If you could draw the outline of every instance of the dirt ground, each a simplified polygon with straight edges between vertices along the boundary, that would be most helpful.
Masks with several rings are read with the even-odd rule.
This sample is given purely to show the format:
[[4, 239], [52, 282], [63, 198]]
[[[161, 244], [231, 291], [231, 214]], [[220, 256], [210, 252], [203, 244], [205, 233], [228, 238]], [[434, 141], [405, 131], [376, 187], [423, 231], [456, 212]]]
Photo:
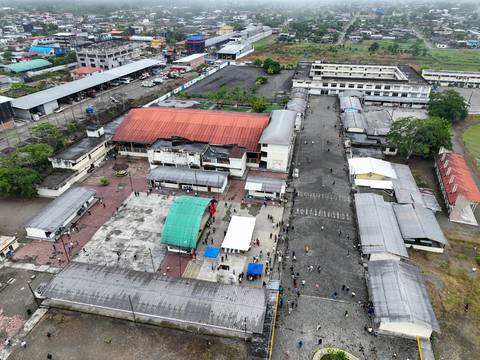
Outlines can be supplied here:
[[[160, 360], [185, 359], [208, 360], [235, 360], [246, 359], [247, 348], [245, 342], [239, 339], [227, 339], [218, 337], [199, 335], [176, 330], [144, 325], [137, 325], [132, 322], [86, 314], [57, 310], [50, 310], [26, 338], [27, 345], [25, 349], [19, 347], [15, 349], [9, 359], [14, 360], [29, 360], [46, 359], [48, 353], [52, 354], [53, 359], [72, 360], [95, 360], [104, 359], [127, 360]], [[52, 333], [50, 338], [46, 337], [47, 332]]]
[[21, 236], [25, 231], [23, 225], [27, 222], [41, 210], [45, 206], [51, 201], [51, 199], [43, 198], [26, 199], [8, 198], [0, 198], [0, 234], [5, 235], [14, 235], [17, 233]]
[[[410, 259], [422, 268], [429, 291], [431, 301], [441, 328], [441, 334], [434, 335], [432, 341], [435, 354], [437, 359], [459, 360], [477, 358], [480, 351], [480, 286], [478, 273], [471, 270], [479, 266], [474, 260], [480, 246], [480, 232], [478, 227], [453, 223], [448, 220], [445, 207], [441, 213], [437, 214], [437, 219], [445, 235], [450, 242], [444, 254], [435, 254], [409, 250]], [[410, 159], [409, 164], [419, 185], [430, 187], [435, 192], [438, 202], [444, 207], [443, 200], [434, 173], [432, 160]], [[465, 311], [465, 304], [469, 304], [468, 311]]]

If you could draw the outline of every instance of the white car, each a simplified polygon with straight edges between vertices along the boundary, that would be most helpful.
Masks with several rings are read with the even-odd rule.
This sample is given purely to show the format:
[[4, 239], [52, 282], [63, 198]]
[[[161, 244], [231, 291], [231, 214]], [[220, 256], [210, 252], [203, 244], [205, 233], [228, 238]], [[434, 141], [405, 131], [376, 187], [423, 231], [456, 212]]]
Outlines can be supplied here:
[[143, 81], [142, 84], [143, 87], [154, 87], [156, 84], [152, 81]]
[[296, 167], [293, 171], [293, 178], [298, 178], [299, 176], [299, 169], [297, 168]]
[[154, 79], [153, 78], [153, 82], [156, 84], [162, 84], [164, 82], [163, 78], [159, 77], [158, 77]]
[[64, 111], [65, 108], [63, 107], [59, 107], [53, 111], [55, 112], [53, 113], [59, 113], [63, 111]]

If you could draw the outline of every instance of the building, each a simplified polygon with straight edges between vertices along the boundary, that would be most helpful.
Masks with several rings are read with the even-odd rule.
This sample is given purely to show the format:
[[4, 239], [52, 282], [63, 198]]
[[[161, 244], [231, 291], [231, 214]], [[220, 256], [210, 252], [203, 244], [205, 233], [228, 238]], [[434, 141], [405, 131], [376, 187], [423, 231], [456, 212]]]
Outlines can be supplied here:
[[118, 40], [113, 40], [96, 43], [95, 44], [77, 49], [77, 61], [80, 67], [93, 67], [105, 70], [112, 69], [127, 64], [133, 60], [137, 60], [141, 55], [144, 44], [137, 42], [126, 42]]
[[451, 221], [478, 226], [478, 223], [474, 214], [478, 204], [480, 203], [480, 192], [474, 180], [463, 155], [442, 149], [435, 160], [435, 169], [440, 186]]
[[[149, 108], [137, 108], [129, 111], [125, 119], [116, 130], [113, 140], [117, 145], [117, 149], [121, 155], [127, 155], [139, 157], [148, 157], [148, 149], [158, 140], [170, 140], [183, 139], [192, 142], [201, 142], [221, 147], [228, 145], [246, 149], [246, 165], [250, 167], [258, 167], [260, 163], [260, 153], [259, 140], [269, 120], [268, 115], [249, 113], [231, 112], [207, 110], [153, 107]], [[222, 163], [217, 161], [216, 166]]]
[[35, 60], [22, 61], [8, 65], [5, 66], [5, 70], [18, 74], [23, 73], [30, 71], [44, 69], [52, 66], [52, 63], [44, 59], [33, 59]]
[[88, 136], [49, 157], [51, 164], [54, 169], [53, 173], [45, 178], [43, 182], [37, 187], [38, 195], [45, 197], [56, 197], [60, 195], [70, 188], [75, 183], [83, 178], [99, 164], [104, 160], [108, 152], [112, 147], [108, 142], [110, 138], [105, 135], [103, 127], [91, 127], [87, 128], [87, 135]]
[[102, 72], [102, 70], [98, 68], [92, 67], [79, 67], [72, 70], [71, 71], [72, 77], [76, 80], [81, 79], [87, 76]]
[[205, 53], [193, 53], [193, 54], [182, 58], [177, 60], [173, 62], [175, 66], [183, 66], [189, 69], [193, 70], [204, 64], [205, 64]]
[[189, 55], [194, 54], [205, 53], [205, 43], [206, 39], [204, 36], [200, 35], [191, 35], [186, 37], [185, 44], [186, 50]]
[[31, 46], [29, 50], [29, 52], [38, 56], [47, 57], [53, 57], [65, 55], [65, 50], [59, 47], [55, 46], [42, 46], [36, 45], [38, 46]]
[[393, 183], [392, 179], [396, 179], [397, 177], [391, 163], [386, 161], [370, 157], [357, 157], [348, 159], [349, 171], [352, 181], [355, 186], [364, 187], [368, 187], [376, 189], [382, 189], [393, 190]]
[[196, 249], [199, 240], [211, 215], [215, 208], [211, 198], [206, 198], [187, 196], [177, 196], [170, 209], [164, 227], [161, 238], [161, 243], [166, 244], [169, 251], [187, 253], [189, 254]]
[[295, 111], [287, 110], [274, 110], [271, 114], [270, 122], [263, 132], [259, 141], [261, 148], [261, 155], [260, 168], [265, 168], [269, 170], [287, 172], [294, 146], [294, 130], [297, 113]]
[[296, 111], [297, 113], [295, 124], [295, 130], [300, 131], [302, 126], [303, 120], [307, 106], [308, 102], [308, 90], [303, 88], [291, 88], [290, 99], [286, 106], [286, 110]]
[[232, 34], [234, 31], [234, 27], [230, 25], [226, 24], [225, 24], [219, 29], [218, 34], [219, 35]]
[[448, 243], [435, 217], [433, 211], [417, 204], [393, 204], [393, 210], [406, 246], [415, 249], [439, 253], [443, 253], [445, 247]]
[[245, 186], [245, 190], [248, 197], [266, 199], [275, 199], [279, 200], [283, 199], [286, 192], [287, 185], [285, 179], [256, 175], [251, 175], [249, 174], [246, 180]]
[[0, 263], [13, 256], [14, 252], [19, 246], [17, 238], [14, 236], [0, 236]]
[[3, 96], [0, 96], [0, 131], [2, 130], [14, 128], [15, 126], [12, 107], [11, 102], [12, 98], [7, 97]]
[[357, 193], [354, 197], [362, 254], [370, 261], [378, 260], [408, 258], [408, 254], [392, 207], [392, 203], [384, 201], [381, 195], [370, 193]]
[[370, 298], [373, 304], [374, 312], [374, 321], [376, 329], [379, 333], [403, 337], [429, 339], [433, 331], [439, 332], [440, 328], [436, 319], [420, 269], [403, 261], [389, 260], [371, 261], [368, 266], [368, 287]]
[[216, 53], [217, 58], [223, 60], [237, 60], [253, 52], [254, 50], [252, 43], [246, 43], [232, 42], [227, 44], [220, 49]]
[[[47, 299], [44, 304], [51, 307], [69, 308], [73, 310], [169, 327], [182, 328], [190, 331], [230, 336], [237, 336], [243, 338], [262, 333], [266, 311], [266, 294], [265, 289], [223, 284], [213, 282], [169, 276], [120, 268], [72, 262], [45, 287], [41, 295]], [[134, 309], [135, 317], [133, 317], [132, 308]]]
[[70, 189], [44, 207], [41, 212], [31, 219], [25, 227], [28, 238], [53, 241], [57, 239], [59, 235], [71, 225], [76, 219], [80, 217], [91, 207], [94, 202], [95, 190], [84, 187], [78, 187]]
[[461, 87], [476, 88], [480, 87], [480, 72], [455, 71], [437, 70], [424, 69], [422, 72], [422, 77], [432, 85], [443, 86], [452, 86]]
[[226, 145], [222, 146], [214, 145], [210, 145], [205, 142], [194, 142], [180, 138], [169, 140], [159, 139], [147, 149], [147, 155], [151, 168], [158, 166], [189, 167], [195, 169], [201, 169], [219, 171], [238, 177], [243, 177], [246, 170], [246, 149], [235, 145]]
[[85, 94], [86, 92], [99, 90], [102, 85], [107, 85], [111, 82], [125, 76], [135, 76], [147, 70], [161, 65], [160, 61], [152, 59], [143, 59], [117, 68], [88, 76], [84, 78], [63, 84], [21, 97], [12, 100], [11, 102], [15, 117], [26, 120], [32, 120], [34, 114], [46, 115], [50, 114], [69, 98], [71, 99], [80, 94]]
[[228, 173], [216, 171], [209, 171], [184, 167], [158, 166], [151, 170], [147, 178], [150, 184], [154, 188], [160, 188], [177, 189], [198, 192], [204, 192], [223, 193], [227, 187], [228, 181]]
[[53, 35], [53, 42], [59, 44], [60, 47], [65, 49], [74, 48], [85, 45], [90, 43], [88, 39], [88, 32], [81, 32], [77, 33], [71, 32], [60, 32]]
[[308, 75], [306, 69], [298, 69], [293, 78], [293, 87], [300, 87], [307, 88], [311, 94], [324, 94], [333, 95], [348, 90], [356, 90], [363, 93], [365, 103], [418, 107], [423, 107], [428, 104], [431, 87], [414, 69], [407, 65], [368, 65], [333, 63], [325, 63], [320, 60], [313, 63], [302, 63], [302, 67], [311, 66]]

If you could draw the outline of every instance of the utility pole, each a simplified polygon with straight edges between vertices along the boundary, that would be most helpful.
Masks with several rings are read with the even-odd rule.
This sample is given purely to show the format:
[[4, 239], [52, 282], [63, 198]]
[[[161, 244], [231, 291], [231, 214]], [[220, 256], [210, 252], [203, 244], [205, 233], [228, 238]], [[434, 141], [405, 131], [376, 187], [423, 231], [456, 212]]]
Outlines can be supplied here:
[[67, 261], [68, 264], [70, 261], [70, 257], [69, 259], [68, 253], [65, 246], [63, 239], [63, 234], [61, 234], [60, 237], [59, 237], [63, 247]]
[[149, 252], [151, 260], [153, 272], [155, 272], [156, 271], [153, 258], [152, 252], [150, 248], [149, 247]]
[[134, 310], [133, 305], [131, 298], [131, 297], [132, 296], [128, 295], [129, 302], [133, 318], [134, 323], [136, 323], [136, 318]]
[[131, 175], [131, 171], [128, 171], [131, 188], [132, 193], [133, 191], [133, 184]]

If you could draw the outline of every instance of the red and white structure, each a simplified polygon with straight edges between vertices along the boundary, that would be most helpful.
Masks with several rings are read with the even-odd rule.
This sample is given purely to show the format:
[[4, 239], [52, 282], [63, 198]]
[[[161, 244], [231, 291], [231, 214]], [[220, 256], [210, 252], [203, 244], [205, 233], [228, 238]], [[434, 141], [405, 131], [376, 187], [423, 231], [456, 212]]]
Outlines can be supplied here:
[[475, 216], [475, 210], [480, 201], [480, 191], [470, 171], [462, 154], [451, 152], [445, 149], [441, 149], [435, 163], [435, 169], [449, 214], [450, 221], [479, 226]]

